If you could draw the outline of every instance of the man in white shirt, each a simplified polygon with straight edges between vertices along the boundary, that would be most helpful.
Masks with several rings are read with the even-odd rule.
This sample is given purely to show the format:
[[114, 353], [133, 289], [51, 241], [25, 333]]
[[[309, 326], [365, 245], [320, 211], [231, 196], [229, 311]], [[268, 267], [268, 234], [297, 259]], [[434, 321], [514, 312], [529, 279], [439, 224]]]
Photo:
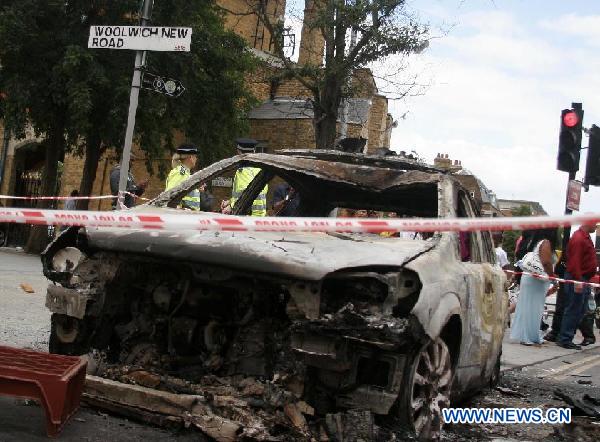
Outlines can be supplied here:
[[510, 265], [507, 255], [506, 251], [503, 250], [502, 245], [502, 237], [500, 236], [494, 238], [496, 257], [497, 255], [497, 261], [500, 266], [503, 270], [507, 270]]

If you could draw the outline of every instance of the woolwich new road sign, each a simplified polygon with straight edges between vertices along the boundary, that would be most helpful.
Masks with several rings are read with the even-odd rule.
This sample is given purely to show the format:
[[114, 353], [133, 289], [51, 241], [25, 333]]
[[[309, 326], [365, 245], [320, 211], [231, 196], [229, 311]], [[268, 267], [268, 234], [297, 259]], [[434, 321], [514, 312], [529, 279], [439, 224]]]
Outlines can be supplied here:
[[88, 48], [124, 49], [144, 51], [175, 51], [190, 52], [192, 28], [184, 27], [165, 27], [143, 26], [91, 26], [88, 42]]

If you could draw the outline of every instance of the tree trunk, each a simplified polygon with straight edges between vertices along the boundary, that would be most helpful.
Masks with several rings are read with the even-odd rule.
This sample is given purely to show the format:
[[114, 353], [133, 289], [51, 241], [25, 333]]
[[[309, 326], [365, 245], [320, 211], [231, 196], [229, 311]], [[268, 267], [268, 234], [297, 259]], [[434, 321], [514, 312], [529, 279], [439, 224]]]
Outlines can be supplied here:
[[320, 117], [315, 119], [315, 140], [317, 149], [333, 149], [334, 147], [337, 135], [337, 115], [332, 116], [330, 113], [322, 113]]
[[[64, 137], [62, 127], [48, 134], [46, 142], [45, 161], [41, 187], [41, 195], [46, 196], [55, 196], [57, 192], [58, 163], [64, 151]], [[28, 253], [38, 254], [42, 252], [48, 243], [48, 226], [32, 226], [27, 243], [24, 250]], [[49, 208], [52, 202], [48, 200], [39, 200], [35, 207], [42, 208]]]
[[[101, 141], [98, 134], [92, 134], [86, 141], [84, 166], [79, 191], [79, 196], [91, 196], [101, 153]], [[78, 210], [88, 210], [89, 200], [79, 200], [77, 203]]]
[[314, 108], [315, 143], [317, 149], [333, 149], [337, 136], [337, 121], [339, 108], [342, 96], [341, 83], [335, 76], [326, 80], [325, 86], [322, 91], [318, 101], [313, 104]]

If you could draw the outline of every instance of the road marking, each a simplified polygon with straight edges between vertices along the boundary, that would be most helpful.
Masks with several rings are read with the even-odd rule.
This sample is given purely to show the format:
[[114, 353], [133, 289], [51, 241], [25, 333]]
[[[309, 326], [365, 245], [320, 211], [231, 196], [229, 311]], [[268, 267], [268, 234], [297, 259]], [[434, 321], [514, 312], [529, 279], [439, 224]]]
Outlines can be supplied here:
[[[560, 376], [565, 372], [572, 370], [587, 363], [591, 361], [596, 361], [600, 362], [600, 355], [595, 355], [580, 360], [571, 364], [565, 366], [561, 368], [554, 369], [554, 372], [548, 373], [538, 376], [538, 378], [554, 377], [558, 375]], [[566, 377], [566, 375], [563, 376]]]
[[566, 374], [562, 374], [562, 375], [556, 377], [555, 380], [562, 380], [567, 378], [567, 376], [578, 374], [579, 374], [599, 364], [600, 364], [600, 356], [596, 356], [595, 360], [591, 360], [587, 363], [581, 364], [577, 368]]

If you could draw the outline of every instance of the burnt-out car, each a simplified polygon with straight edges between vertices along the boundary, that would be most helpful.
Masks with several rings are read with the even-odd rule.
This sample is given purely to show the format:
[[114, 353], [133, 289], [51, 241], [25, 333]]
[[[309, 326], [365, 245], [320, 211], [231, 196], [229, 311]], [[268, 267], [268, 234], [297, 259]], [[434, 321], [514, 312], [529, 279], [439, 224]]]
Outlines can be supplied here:
[[[47, 305], [52, 312], [50, 351], [68, 354], [101, 353], [108, 363], [142, 367], [202, 384], [207, 377], [227, 379], [251, 378], [265, 385], [282, 384], [289, 393], [286, 401], [302, 401], [314, 410], [303, 433], [309, 439], [313, 423], [339, 413], [360, 410], [402, 423], [426, 438], [436, 438], [441, 428], [441, 409], [497, 380], [507, 304], [504, 274], [496, 262], [489, 232], [419, 234], [271, 232], [210, 231], [182, 232], [106, 228], [88, 229], [72, 227], [55, 240], [43, 254], [44, 274], [53, 282], [48, 288]], [[293, 216], [320, 217], [352, 215], [450, 218], [479, 216], [467, 191], [450, 175], [418, 163], [397, 158], [308, 150], [243, 155], [220, 161], [192, 175], [187, 181], [133, 211], [191, 214], [177, 208], [181, 198], [204, 183], [228, 196], [232, 176], [241, 166], [261, 169], [234, 205], [233, 215], [249, 215], [254, 201], [267, 185], [269, 211], [276, 188], [295, 189]], [[269, 403], [273, 414], [282, 403]], [[250, 400], [249, 406], [265, 406]]]

